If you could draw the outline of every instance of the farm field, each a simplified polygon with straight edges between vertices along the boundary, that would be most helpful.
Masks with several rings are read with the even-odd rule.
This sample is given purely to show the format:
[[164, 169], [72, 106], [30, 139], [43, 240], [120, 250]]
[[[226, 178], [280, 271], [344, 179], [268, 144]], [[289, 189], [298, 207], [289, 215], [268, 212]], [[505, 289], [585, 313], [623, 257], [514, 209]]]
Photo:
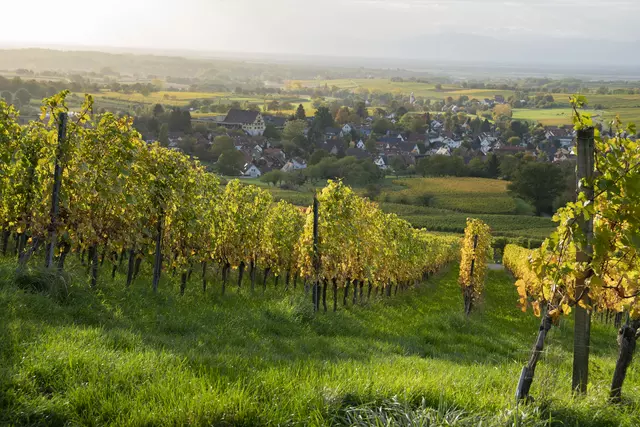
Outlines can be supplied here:
[[[281, 110], [281, 112], [288, 113], [293, 113], [299, 104], [302, 104], [309, 115], [315, 114], [315, 110], [308, 98], [295, 96], [273, 96], [267, 97], [245, 96], [239, 96], [231, 92], [183, 92], [162, 91], [158, 92], [153, 92], [146, 96], [139, 93], [103, 92], [93, 94], [98, 102], [109, 102], [123, 105], [132, 104], [154, 104], [158, 103], [171, 106], [182, 107], [188, 105], [190, 101], [201, 99], [207, 99], [222, 103], [229, 103], [236, 101], [242, 104], [247, 102], [252, 104], [256, 104], [262, 108], [264, 104], [276, 99], [281, 102], [289, 102], [293, 104], [294, 108], [287, 110]], [[203, 113], [195, 112], [196, 117], [208, 117], [219, 115], [219, 113]]]
[[492, 98], [496, 95], [510, 96], [514, 91], [474, 89], [462, 89], [458, 86], [443, 84], [441, 91], [435, 90], [435, 84], [414, 82], [393, 82], [389, 79], [337, 79], [335, 80], [297, 80], [290, 83], [298, 83], [303, 87], [317, 87], [327, 85], [330, 87], [335, 86], [342, 89], [353, 89], [362, 88], [374, 91], [409, 94], [413, 91], [415, 95], [433, 99], [441, 99], [451, 96], [455, 98], [465, 94], [471, 98], [483, 99], [488, 97]]
[[539, 122], [546, 126], [560, 126], [572, 123], [572, 110], [569, 108], [557, 108], [553, 109], [513, 109], [513, 119]]
[[412, 178], [392, 181], [395, 186], [407, 187], [405, 189], [386, 191], [381, 196], [381, 200], [389, 202], [397, 202], [414, 205], [431, 207], [470, 213], [511, 214], [516, 212], [516, 205], [514, 199], [507, 192], [508, 181], [478, 178], [456, 178], [447, 177], [443, 178]]
[[186, 296], [178, 297], [177, 280], [164, 279], [157, 295], [152, 294], [150, 283], [140, 280], [126, 290], [123, 276], [102, 280], [94, 292], [86, 287], [86, 278], [76, 270], [70, 286], [70, 297], [62, 303], [44, 295], [20, 290], [13, 279], [14, 263], [0, 260], [0, 411], [1, 425], [283, 425], [383, 425], [390, 418], [398, 423], [407, 417], [433, 426], [509, 426], [517, 416], [521, 426], [565, 425], [596, 426], [631, 426], [640, 424], [640, 367], [632, 363], [625, 384], [626, 401], [622, 406], [607, 405], [606, 396], [616, 357], [615, 328], [597, 321], [593, 322], [590, 391], [585, 399], [571, 399], [572, 327], [570, 319], [552, 330], [532, 388], [535, 403], [516, 407], [512, 394], [538, 328], [538, 319], [516, 307], [518, 297], [508, 272], [490, 271], [482, 303], [469, 319], [463, 313], [456, 266], [418, 287], [388, 300], [373, 299], [370, 303], [314, 316], [303, 290], [284, 292], [270, 283], [266, 295], [231, 290], [221, 298], [219, 283], [212, 283], [203, 296], [198, 278], [188, 282]]

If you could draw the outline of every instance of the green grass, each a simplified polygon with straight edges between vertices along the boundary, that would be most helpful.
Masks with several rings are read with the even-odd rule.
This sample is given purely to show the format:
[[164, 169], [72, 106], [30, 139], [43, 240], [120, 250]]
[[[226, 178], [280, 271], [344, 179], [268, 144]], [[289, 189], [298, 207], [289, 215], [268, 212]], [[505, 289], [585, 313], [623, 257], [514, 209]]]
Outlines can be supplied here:
[[537, 330], [538, 320], [516, 308], [517, 297], [511, 277], [505, 272], [490, 272], [483, 301], [468, 320], [463, 315], [456, 268], [396, 298], [314, 317], [300, 287], [296, 293], [269, 290], [266, 296], [232, 289], [221, 298], [219, 286], [212, 284], [204, 296], [195, 277], [183, 298], [177, 296], [177, 283], [164, 279], [157, 295], [151, 294], [149, 282], [141, 279], [125, 290], [121, 274], [113, 281], [104, 278], [95, 292], [86, 288], [84, 276], [76, 274], [67, 299], [61, 304], [44, 295], [19, 290], [12, 279], [13, 263], [3, 263], [0, 268], [0, 425], [300, 425], [373, 424], [391, 418], [400, 426], [404, 417], [431, 421], [430, 425], [510, 425], [519, 414], [522, 426], [562, 425], [599, 426], [631, 426], [640, 423], [640, 370], [636, 362], [630, 369], [624, 391], [627, 399], [622, 407], [605, 404], [616, 351], [614, 327], [597, 323], [593, 324], [590, 393], [586, 398], [572, 399], [570, 390], [572, 327], [569, 321], [552, 330], [545, 355], [538, 368], [532, 392], [537, 403], [516, 408], [513, 397], [515, 385]]
[[535, 122], [539, 122], [546, 126], [559, 126], [572, 123], [572, 110], [569, 108], [556, 108], [552, 109], [513, 109], [513, 119], [530, 121]]

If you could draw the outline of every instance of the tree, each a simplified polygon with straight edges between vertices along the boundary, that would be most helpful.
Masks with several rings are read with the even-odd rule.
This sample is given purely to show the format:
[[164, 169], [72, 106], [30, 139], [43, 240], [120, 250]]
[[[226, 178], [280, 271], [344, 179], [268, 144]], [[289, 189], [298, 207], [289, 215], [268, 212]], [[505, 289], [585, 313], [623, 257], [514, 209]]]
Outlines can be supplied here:
[[520, 166], [521, 162], [521, 159], [515, 156], [511, 155], [507, 155], [500, 158], [500, 164], [499, 169], [501, 176], [508, 180], [512, 180]]
[[511, 146], [518, 146], [520, 145], [522, 141], [520, 137], [516, 136], [511, 136], [513, 137], [508, 138], [507, 143]]
[[487, 163], [487, 177], [492, 178], [498, 178], [500, 173], [500, 160], [496, 154], [492, 152]]
[[273, 100], [267, 104], [267, 109], [270, 111], [278, 111], [281, 109], [280, 104], [278, 100]]
[[21, 105], [26, 105], [30, 102], [31, 98], [31, 94], [25, 89], [21, 88], [16, 91], [16, 92], [14, 96], [14, 100], [18, 100], [19, 101]]
[[475, 157], [469, 162], [468, 166], [469, 170], [469, 174], [474, 177], [487, 177], [487, 165], [481, 158]]
[[13, 103], [13, 95], [11, 92], [7, 91], [2, 91], [4, 92], [0, 93], [0, 98], [4, 99], [7, 104], [10, 105]]
[[282, 138], [287, 141], [291, 141], [296, 142], [304, 138], [304, 131], [306, 127], [306, 122], [302, 120], [296, 120], [292, 121], [288, 121], [285, 125], [284, 129], [282, 133]]
[[391, 158], [390, 165], [397, 177], [403, 172], [406, 170], [406, 166], [405, 162], [401, 156], [395, 156]]
[[263, 136], [267, 138], [275, 140], [279, 140], [282, 136], [280, 132], [274, 125], [270, 124], [266, 124], [265, 130]]
[[355, 108], [356, 110], [356, 114], [362, 119], [364, 119], [368, 117], [368, 110], [366, 106], [366, 102], [361, 101], [356, 104]]
[[216, 164], [218, 170], [220, 174], [231, 176], [236, 176], [240, 174], [244, 165], [244, 157], [242, 153], [234, 148], [233, 150], [229, 150], [225, 151], [220, 155]]
[[154, 117], [157, 117], [163, 114], [165, 110], [164, 111], [164, 107], [160, 104], [158, 103], [157, 105], [156, 103], [153, 109], [153, 113]]
[[511, 119], [511, 118], [513, 114], [511, 106], [507, 104], [499, 104], [494, 107], [493, 111], [493, 115], [495, 122], [507, 119]]
[[387, 131], [391, 130], [395, 127], [394, 126], [390, 121], [385, 118], [382, 118], [375, 120], [372, 125], [372, 129], [376, 134], [383, 135], [387, 133]]
[[522, 138], [526, 134], [529, 132], [529, 128], [526, 123], [527, 122], [522, 122], [518, 120], [513, 120], [510, 124], [510, 130], [514, 132], [518, 137]]
[[305, 120], [306, 118], [306, 113], [304, 108], [302, 104], [299, 104], [295, 114], [295, 119], [298, 120]]
[[377, 148], [376, 139], [372, 133], [371, 135], [365, 142], [365, 150], [371, 154], [377, 154]]
[[284, 180], [285, 174], [285, 173], [280, 170], [276, 169], [271, 171], [270, 171], [260, 177], [260, 181], [263, 182], [274, 185], [275, 187], [279, 183]]
[[342, 106], [338, 111], [335, 118], [335, 121], [339, 124], [343, 125], [349, 122], [349, 118], [350, 114], [349, 108], [345, 106]]
[[169, 144], [168, 131], [168, 125], [167, 123], [163, 123], [160, 127], [159, 133], [158, 136], [158, 140], [163, 146], [167, 146]]
[[313, 152], [313, 153], [309, 159], [309, 163], [308, 161], [309, 166], [311, 166], [317, 164], [324, 158], [329, 156], [329, 154], [326, 150], [322, 149], [318, 149]]
[[322, 106], [318, 108], [314, 117], [313, 126], [316, 129], [322, 131], [328, 127], [333, 126], [334, 122], [332, 115], [327, 107]]
[[411, 114], [405, 114], [400, 121], [400, 125], [407, 131], [415, 133], [424, 133], [425, 122], [423, 116]]
[[528, 162], [516, 172], [512, 182], [507, 188], [519, 197], [531, 203], [536, 209], [538, 215], [545, 213], [551, 214], [554, 200], [561, 194], [564, 187], [564, 178], [561, 169], [556, 165], [549, 163], [542, 163]]
[[212, 153], [216, 158], [221, 156], [224, 152], [231, 151], [237, 151], [234, 142], [229, 136], [223, 135], [222, 136], [218, 136], [214, 138], [211, 150]]

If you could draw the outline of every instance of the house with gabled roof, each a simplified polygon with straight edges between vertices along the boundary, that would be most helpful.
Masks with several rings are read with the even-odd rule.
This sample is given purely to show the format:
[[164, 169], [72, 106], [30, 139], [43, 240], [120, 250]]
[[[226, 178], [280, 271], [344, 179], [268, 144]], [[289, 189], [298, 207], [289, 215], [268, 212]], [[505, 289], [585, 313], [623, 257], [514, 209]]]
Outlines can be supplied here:
[[243, 176], [248, 177], [257, 178], [255, 177], [259, 177], [263, 174], [262, 173], [258, 167], [254, 164], [252, 163], [248, 163], [244, 165], [243, 172]]
[[266, 128], [264, 120], [260, 112], [249, 110], [230, 109], [225, 118], [220, 124], [225, 127], [231, 129], [242, 129], [248, 134], [254, 136], [262, 136]]

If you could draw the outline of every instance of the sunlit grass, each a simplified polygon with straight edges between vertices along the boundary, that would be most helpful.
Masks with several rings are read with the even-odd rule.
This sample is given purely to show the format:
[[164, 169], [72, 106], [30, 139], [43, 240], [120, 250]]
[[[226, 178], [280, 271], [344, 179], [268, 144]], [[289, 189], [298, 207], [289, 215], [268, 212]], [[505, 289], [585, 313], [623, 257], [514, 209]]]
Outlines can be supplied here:
[[[175, 281], [165, 275], [158, 295], [153, 295], [146, 276], [126, 290], [120, 273], [114, 282], [104, 276], [95, 292], [85, 288], [86, 277], [76, 271], [70, 297], [62, 304], [40, 294], [17, 290], [12, 280], [13, 263], [0, 266], [0, 375], [0, 424], [31, 425], [229, 425], [298, 424], [319, 425], [342, 424], [407, 416], [440, 420], [428, 425], [509, 425], [515, 419], [513, 394], [519, 373], [536, 333], [538, 320], [516, 308], [517, 296], [510, 277], [504, 272], [490, 272], [484, 300], [468, 320], [464, 317], [455, 268], [424, 285], [388, 301], [381, 301], [314, 316], [299, 282], [297, 292], [275, 289], [272, 281], [265, 297], [260, 289], [253, 296], [246, 286], [239, 292], [232, 285], [223, 298], [218, 283], [212, 284], [203, 296], [198, 277], [193, 276], [186, 295], [180, 299]], [[550, 419], [569, 425], [637, 425], [640, 421], [640, 368], [632, 364], [625, 388], [628, 400], [622, 407], [606, 405], [606, 395], [615, 357], [615, 332], [612, 326], [594, 324], [589, 397], [573, 400], [570, 391], [571, 353], [571, 326], [568, 322], [552, 332], [546, 356], [539, 366], [533, 392], [537, 403], [519, 408], [523, 425], [543, 425]]]

